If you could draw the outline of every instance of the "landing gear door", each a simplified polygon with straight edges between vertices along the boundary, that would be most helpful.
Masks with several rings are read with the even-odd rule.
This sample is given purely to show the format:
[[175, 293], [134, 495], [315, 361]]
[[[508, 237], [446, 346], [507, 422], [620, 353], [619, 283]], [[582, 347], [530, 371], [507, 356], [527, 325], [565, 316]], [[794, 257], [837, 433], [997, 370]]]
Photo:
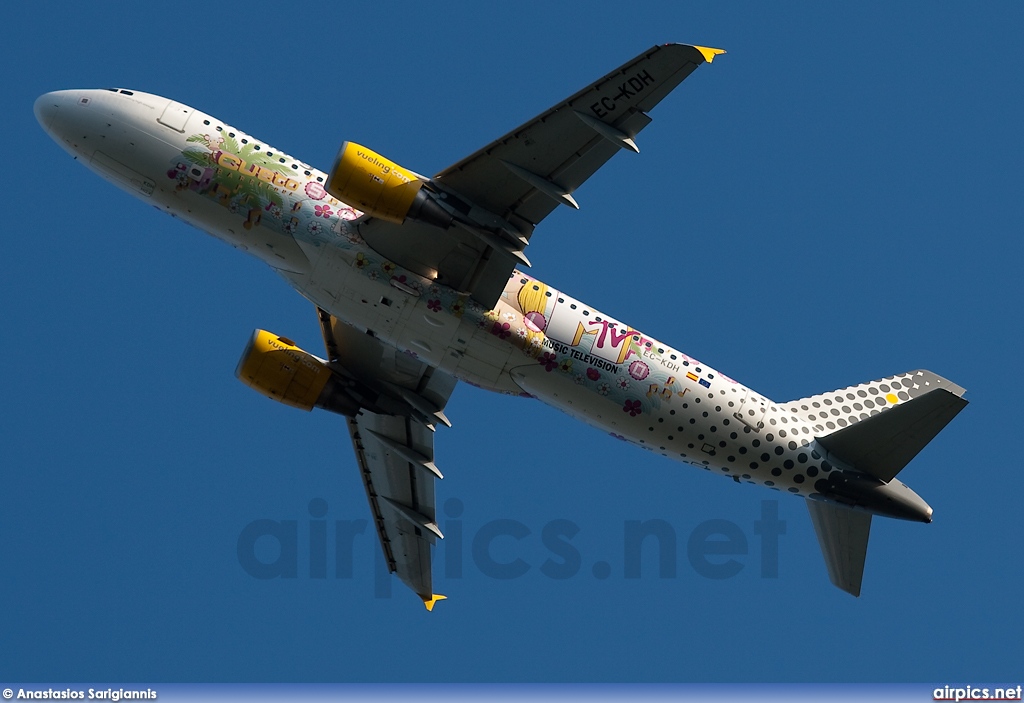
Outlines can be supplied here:
[[744, 424], [748, 426], [755, 431], [759, 431], [764, 425], [764, 418], [767, 408], [767, 400], [759, 396], [748, 389], [745, 397], [734, 416]]

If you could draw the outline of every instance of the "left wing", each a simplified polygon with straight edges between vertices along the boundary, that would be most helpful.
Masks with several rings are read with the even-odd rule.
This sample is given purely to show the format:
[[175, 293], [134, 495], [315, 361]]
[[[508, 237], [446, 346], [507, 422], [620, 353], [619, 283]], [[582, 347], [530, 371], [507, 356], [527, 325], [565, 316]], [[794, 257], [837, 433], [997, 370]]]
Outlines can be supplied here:
[[375, 338], [353, 328], [320, 310], [320, 320], [329, 362], [339, 371], [369, 385], [376, 385], [381, 394], [395, 398], [413, 412], [390, 414], [363, 409], [347, 423], [378, 536], [389, 571], [393, 572], [419, 596], [429, 610], [442, 596], [433, 594], [431, 572], [431, 547], [436, 540], [443, 537], [436, 523], [434, 479], [443, 477], [434, 463], [433, 434], [437, 422], [448, 424], [443, 409], [456, 383], [454, 378], [380, 342]]
[[712, 61], [722, 50], [678, 44], [655, 46], [560, 103], [439, 173], [423, 185], [455, 217], [455, 226], [444, 229], [410, 219], [401, 224], [367, 216], [358, 222], [359, 233], [374, 250], [401, 266], [460, 291], [469, 292], [485, 309], [493, 307], [516, 264], [530, 265], [523, 252], [537, 224], [560, 204], [579, 207], [571, 194], [620, 149], [639, 151], [633, 138], [651, 121], [647, 113], [702, 63]]

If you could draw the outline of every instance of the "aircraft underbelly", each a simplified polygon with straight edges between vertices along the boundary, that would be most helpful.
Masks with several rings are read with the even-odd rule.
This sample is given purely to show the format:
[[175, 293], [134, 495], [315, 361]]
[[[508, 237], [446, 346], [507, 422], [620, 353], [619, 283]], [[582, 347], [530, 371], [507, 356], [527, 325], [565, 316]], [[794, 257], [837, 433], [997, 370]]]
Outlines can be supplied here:
[[157, 197], [171, 213], [196, 227], [236, 248], [254, 256], [280, 272], [307, 273], [312, 265], [305, 253], [290, 235], [262, 225], [246, 227], [244, 220], [214, 199], [189, 189], [171, 189], [160, 188]]
[[626, 436], [639, 435], [639, 427], [644, 421], [637, 422], [614, 401], [595, 393], [585, 386], [576, 383], [572, 377], [563, 373], [548, 371], [545, 366], [534, 363], [520, 366], [511, 370], [511, 377], [520, 388], [531, 395], [565, 412], [575, 418], [606, 431]]
[[454, 369], [456, 377], [489, 390], [509, 394], [518, 394], [519, 388], [509, 377], [505, 370], [510, 358], [518, 352], [513, 346], [468, 319], [463, 324], [463, 328], [469, 336], [460, 336], [459, 339], [468, 339], [468, 343], [461, 349], [457, 349], [458, 361]]
[[488, 390], [516, 395], [519, 391], [505, 373], [508, 360], [516, 349], [481, 327], [476, 317], [439, 309], [438, 301], [431, 289], [421, 290], [386, 276], [368, 276], [358, 265], [359, 260], [353, 253], [328, 246], [314, 253], [304, 246], [314, 263], [311, 276], [286, 276], [290, 283], [312, 302], [353, 327], [370, 333], [382, 341], [426, 362], [459, 379]]

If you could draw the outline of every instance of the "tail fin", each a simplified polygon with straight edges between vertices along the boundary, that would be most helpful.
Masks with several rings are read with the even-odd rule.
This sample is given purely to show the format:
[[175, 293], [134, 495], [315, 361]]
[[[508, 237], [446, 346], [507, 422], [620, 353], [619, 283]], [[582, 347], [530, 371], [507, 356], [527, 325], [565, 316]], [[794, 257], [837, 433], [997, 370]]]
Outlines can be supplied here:
[[[968, 403], [962, 398], [965, 389], [929, 371], [917, 370], [911, 372], [783, 404], [791, 412], [814, 423], [815, 442], [830, 459], [875, 478], [892, 488], [921, 500], [908, 488], [892, 480]], [[855, 596], [860, 595], [872, 514], [822, 500], [807, 499], [807, 504], [831, 582], [837, 587]]]
[[834, 585], [856, 597], [860, 596], [862, 579], [872, 515], [828, 503], [808, 499], [807, 504], [817, 537], [823, 554], [830, 579]]
[[921, 450], [942, 429], [968, 404], [963, 398], [965, 389], [929, 371], [918, 370], [782, 404], [792, 412], [813, 422], [817, 443], [834, 458], [856, 470], [869, 474], [885, 482], [891, 481]]

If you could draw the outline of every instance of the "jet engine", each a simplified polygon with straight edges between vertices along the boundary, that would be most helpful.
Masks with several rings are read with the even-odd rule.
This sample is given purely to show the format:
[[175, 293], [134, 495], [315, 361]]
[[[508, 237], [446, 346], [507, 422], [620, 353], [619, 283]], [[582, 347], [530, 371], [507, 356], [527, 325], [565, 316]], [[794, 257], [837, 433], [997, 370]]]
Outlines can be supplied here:
[[423, 177], [360, 145], [345, 141], [340, 150], [327, 180], [326, 190], [334, 197], [372, 216], [401, 225], [407, 220], [417, 221], [447, 229], [452, 225], [453, 216], [440, 205], [434, 193], [428, 188], [424, 188], [427, 182]]
[[347, 390], [345, 382], [332, 371], [324, 361], [297, 347], [291, 340], [263, 330], [256, 330], [244, 351], [235, 372], [236, 377], [247, 385], [270, 398], [287, 405], [309, 411], [316, 407], [351, 417], [358, 413], [361, 405]]

